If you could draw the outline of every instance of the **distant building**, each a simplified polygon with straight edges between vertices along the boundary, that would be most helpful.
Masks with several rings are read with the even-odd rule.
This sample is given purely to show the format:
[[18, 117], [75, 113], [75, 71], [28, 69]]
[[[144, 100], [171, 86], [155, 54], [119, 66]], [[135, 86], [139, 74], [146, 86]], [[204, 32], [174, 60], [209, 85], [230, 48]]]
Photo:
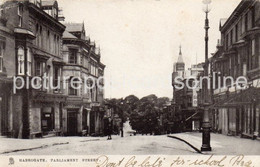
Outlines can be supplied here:
[[[201, 123], [201, 112], [199, 112], [198, 107], [198, 103], [197, 90], [190, 89], [185, 82], [188, 81], [190, 87], [192, 87], [194, 83], [194, 76], [195, 78], [203, 72], [203, 64], [199, 64], [193, 65], [187, 70], [185, 70], [185, 65], [182, 59], [182, 55], [181, 48], [180, 49], [178, 60], [175, 64], [174, 62], [173, 81], [172, 80], [173, 89], [173, 104], [172, 102], [175, 118], [176, 116], [174, 127], [178, 126], [179, 130], [180, 131], [184, 131], [199, 130]], [[181, 84], [176, 82], [175, 81], [175, 77], [183, 77], [177, 81], [179, 82], [183, 82], [185, 87], [181, 88], [176, 88], [181, 86]], [[192, 75], [193, 79], [192, 78], [188, 80], [188, 78]]]

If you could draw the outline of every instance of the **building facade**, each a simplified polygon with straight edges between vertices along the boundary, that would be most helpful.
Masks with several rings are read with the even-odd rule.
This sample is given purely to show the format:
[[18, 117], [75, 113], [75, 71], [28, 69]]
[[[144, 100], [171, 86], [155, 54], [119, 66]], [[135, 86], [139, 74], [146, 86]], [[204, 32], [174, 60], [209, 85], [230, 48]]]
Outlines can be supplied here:
[[[260, 2], [256, 0], [242, 0], [228, 19], [221, 19], [219, 28], [221, 33], [221, 38], [218, 43], [217, 50], [213, 55], [211, 60], [212, 70], [212, 74], [217, 78], [215, 83], [216, 87], [213, 93], [213, 107], [214, 109], [212, 113], [212, 129], [217, 132], [224, 134], [239, 135], [246, 137], [254, 138], [259, 137], [260, 127], [259, 129], [260, 123], [259, 118], [260, 112], [260, 40]], [[235, 83], [228, 79], [224, 78], [230, 76], [235, 80], [245, 80], [240, 78], [245, 76], [247, 82]], [[245, 89], [241, 89], [242, 86]]]
[[[9, 91], [7, 99], [3, 97], [3, 106], [2, 104], [3, 113], [6, 112], [2, 117], [6, 117], [8, 124], [3, 123], [5, 131], [12, 137], [29, 138], [39, 135], [49, 134], [49, 132], [59, 132], [61, 129], [61, 110], [66, 98], [60, 89], [54, 90], [50, 89], [50, 85], [54, 85], [57, 83], [52, 82], [50, 78], [55, 78], [62, 75], [62, 67], [63, 65], [61, 53], [61, 44], [62, 34], [65, 29], [65, 26], [58, 22], [58, 16], [53, 13], [58, 13], [58, 5], [56, 1], [52, 1], [52, 15], [48, 14], [42, 9], [46, 6], [40, 1], [6, 1], [1, 7], [1, 16], [6, 19], [1, 26], [4, 36], [1, 42], [2, 48], [3, 61], [1, 63], [3, 67], [6, 78], [20, 77], [16, 84], [21, 84], [22, 79], [27, 88], [23, 87], [17, 91], [4, 89], [5, 91]], [[42, 77], [44, 74], [46, 77], [46, 82], [44, 86], [42, 81], [38, 80], [32, 80], [32, 77]], [[31, 89], [32, 81], [36, 87], [42, 87], [38, 89]]]
[[[83, 83], [79, 83], [81, 87], [80, 89], [74, 89], [67, 83], [66, 95], [68, 96], [66, 104], [64, 107], [64, 132], [68, 135], [73, 135], [82, 134], [82, 132], [87, 131], [91, 135], [99, 135], [103, 134], [103, 119], [104, 111], [103, 107], [104, 94], [103, 89], [98, 88], [97, 84], [104, 86], [103, 80], [99, 80], [97, 79], [104, 76], [104, 70], [105, 66], [100, 62], [100, 50], [95, 43], [91, 42], [89, 37], [86, 37], [85, 32], [84, 23], [67, 23], [66, 26], [66, 30], [63, 35], [63, 57], [65, 64], [64, 69], [64, 76], [70, 80], [74, 78], [72, 77], [77, 77], [81, 79]], [[91, 89], [88, 89], [87, 86], [92, 87]], [[94, 87], [91, 86], [94, 84]], [[90, 79], [87, 78], [94, 78]]]
[[[27, 0], [15, 0], [7, 1], [0, 5], [0, 108], [0, 135], [17, 138], [30, 138], [46, 136], [65, 135], [81, 135], [87, 132], [90, 134], [99, 135], [103, 133], [103, 101], [104, 91], [96, 86], [92, 89], [86, 91], [83, 83], [81, 89], [71, 89], [69, 82], [73, 77], [85, 78], [85, 76], [92, 76], [95, 83], [99, 77], [103, 77], [105, 65], [100, 62], [100, 50], [85, 35], [84, 24], [81, 24], [76, 31], [72, 31], [70, 26], [67, 27], [61, 23], [65, 18], [61, 15], [57, 1]], [[100, 80], [99, 84], [104, 85], [103, 80]], [[75, 86], [80, 85], [75, 82]], [[89, 80], [87, 84], [91, 84]]]

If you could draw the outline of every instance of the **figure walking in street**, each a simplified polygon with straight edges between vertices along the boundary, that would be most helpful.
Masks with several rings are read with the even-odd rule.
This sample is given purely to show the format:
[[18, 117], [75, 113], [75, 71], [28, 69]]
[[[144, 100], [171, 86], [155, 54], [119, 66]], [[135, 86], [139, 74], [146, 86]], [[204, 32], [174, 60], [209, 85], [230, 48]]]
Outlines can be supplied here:
[[112, 136], [111, 138], [112, 132], [113, 131], [112, 128], [113, 128], [112, 124], [112, 120], [113, 119], [109, 118], [108, 125], [108, 136], [107, 140], [112, 140]]

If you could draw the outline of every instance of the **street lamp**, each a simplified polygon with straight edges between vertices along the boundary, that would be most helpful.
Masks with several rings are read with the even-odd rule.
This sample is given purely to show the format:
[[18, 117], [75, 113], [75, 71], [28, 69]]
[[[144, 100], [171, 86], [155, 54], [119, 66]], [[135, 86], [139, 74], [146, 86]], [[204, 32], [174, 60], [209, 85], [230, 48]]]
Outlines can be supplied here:
[[[121, 131], [120, 129], [121, 133], [121, 137], [124, 137], [123, 125], [124, 115], [124, 111], [121, 107], [122, 111], [121, 120]], [[121, 106], [122, 105], [125, 103], [121, 102]]]
[[[210, 140], [210, 128], [211, 128], [209, 120], [209, 108], [208, 108], [210, 101], [209, 102], [208, 89], [208, 84], [209, 83], [205, 82], [203, 91], [204, 97], [204, 105], [203, 122], [202, 127], [203, 131], [202, 138], [202, 144], [201, 151], [211, 151]], [[208, 75], [208, 66], [209, 62], [208, 57], [208, 29], [210, 28], [209, 25], [208, 13], [209, 13], [211, 9], [210, 6], [211, 0], [203, 0], [204, 8], [203, 6], [203, 11], [204, 11], [206, 15], [205, 24], [205, 59], [204, 72], [204, 76], [207, 77]]]

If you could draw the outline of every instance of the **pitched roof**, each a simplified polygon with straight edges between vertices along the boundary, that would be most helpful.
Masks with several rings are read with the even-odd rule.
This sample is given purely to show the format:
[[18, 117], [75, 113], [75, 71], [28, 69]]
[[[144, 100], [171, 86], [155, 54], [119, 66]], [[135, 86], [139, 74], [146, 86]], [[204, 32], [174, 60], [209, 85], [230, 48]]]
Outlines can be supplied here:
[[77, 37], [65, 30], [63, 33], [63, 38], [77, 39]]
[[220, 28], [223, 26], [228, 19], [226, 18], [221, 18], [220, 21]]
[[82, 31], [84, 26], [83, 27], [83, 23], [65, 23], [64, 25], [66, 26], [66, 30], [69, 32], [81, 32]]

